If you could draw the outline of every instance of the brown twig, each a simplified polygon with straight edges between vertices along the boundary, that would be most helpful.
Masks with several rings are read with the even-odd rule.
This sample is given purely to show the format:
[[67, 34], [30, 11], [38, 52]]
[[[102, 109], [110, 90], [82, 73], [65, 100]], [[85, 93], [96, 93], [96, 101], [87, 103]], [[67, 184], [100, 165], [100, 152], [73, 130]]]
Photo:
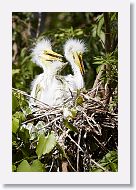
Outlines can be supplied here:
[[99, 163], [95, 162], [92, 158], [91, 161], [92, 162], [97, 166], [97, 167], [103, 169], [101, 170], [106, 171], [106, 169], [102, 167]]
[[[77, 147], [77, 173], [79, 170], [79, 154], [80, 152], [79, 147]], [[78, 137], [78, 144], [80, 147], [81, 134], [82, 129], [80, 129]]]
[[35, 98], [23, 91], [18, 89], [16, 89], [12, 87], [12, 90], [17, 92], [18, 93], [19, 93], [29, 98], [31, 98], [35, 100], [37, 102], [48, 108], [50, 108], [50, 106], [39, 100]]

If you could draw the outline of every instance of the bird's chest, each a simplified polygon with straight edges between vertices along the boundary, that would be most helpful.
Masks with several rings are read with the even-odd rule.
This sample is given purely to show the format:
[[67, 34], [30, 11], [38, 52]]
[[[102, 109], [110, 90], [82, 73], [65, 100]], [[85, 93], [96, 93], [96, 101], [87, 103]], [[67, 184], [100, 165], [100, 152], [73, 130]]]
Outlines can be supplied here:
[[58, 80], [56, 80], [55, 76], [51, 77], [47, 77], [46, 80], [42, 81], [42, 86], [43, 90], [42, 97], [42, 101], [46, 103], [51, 106], [54, 105], [58, 104], [57, 100], [60, 95], [61, 91], [60, 90], [60, 85]]
[[53, 77], [45, 76], [47, 77], [45, 77], [42, 79], [40, 84], [42, 85], [40, 85], [43, 92], [42, 95], [43, 93], [43, 98], [44, 96], [49, 94], [52, 88], [54, 81]]

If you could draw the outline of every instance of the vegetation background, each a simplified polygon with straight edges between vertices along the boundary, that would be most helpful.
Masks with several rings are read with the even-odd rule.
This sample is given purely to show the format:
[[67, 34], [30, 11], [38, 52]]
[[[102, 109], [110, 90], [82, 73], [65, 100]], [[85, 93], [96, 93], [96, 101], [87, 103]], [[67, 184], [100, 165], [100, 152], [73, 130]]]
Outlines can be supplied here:
[[[41, 73], [43, 70], [31, 61], [31, 49], [34, 45], [37, 39], [44, 37], [47, 37], [51, 39], [53, 48], [57, 53], [63, 54], [63, 46], [67, 39], [71, 38], [76, 38], [84, 40], [88, 49], [83, 56], [85, 71], [84, 78], [85, 82], [85, 86], [87, 90], [94, 88], [101, 82], [101, 93], [98, 94], [99, 100], [103, 102], [110, 112], [117, 113], [118, 107], [118, 31], [118, 14], [113, 12], [111, 13], [87, 13], [70, 12], [60, 13], [32, 13], [18, 12], [12, 14], [12, 25], [13, 29], [12, 34], [13, 44], [12, 55], [12, 85], [14, 89], [18, 89], [27, 93], [30, 94], [30, 85], [35, 76]], [[35, 137], [30, 137], [29, 131], [22, 127], [22, 122], [26, 121], [31, 114], [26, 97], [14, 91], [13, 90], [12, 99], [12, 115], [13, 113], [12, 126], [13, 160], [13, 171], [39, 172], [50, 171], [57, 171], [57, 164], [62, 162], [64, 156], [62, 152], [58, 158], [53, 162], [56, 149], [61, 152], [52, 133], [47, 135], [46, 139], [52, 143], [46, 143], [47, 150], [43, 151], [39, 142], [40, 140], [42, 145], [44, 137], [42, 137], [37, 133]], [[86, 167], [82, 166], [78, 171], [88, 171], [92, 172], [97, 171], [117, 171], [117, 137], [115, 138], [107, 149], [99, 154], [98, 148], [92, 139], [93, 150], [95, 153], [96, 149], [98, 153], [92, 154], [93, 159], [96, 161]], [[65, 74], [71, 73], [71, 69], [68, 65], [62, 74]], [[50, 164], [55, 163], [53, 168]], [[103, 138], [107, 138], [106, 133]], [[93, 93], [93, 97], [97, 96]], [[42, 125], [42, 123], [38, 123], [38, 125]]]

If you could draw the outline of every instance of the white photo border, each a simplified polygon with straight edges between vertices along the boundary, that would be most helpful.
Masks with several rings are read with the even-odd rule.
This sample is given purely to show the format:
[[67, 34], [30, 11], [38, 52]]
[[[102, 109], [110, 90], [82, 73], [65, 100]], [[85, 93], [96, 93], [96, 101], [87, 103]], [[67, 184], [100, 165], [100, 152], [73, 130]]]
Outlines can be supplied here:
[[[15, 0], [5, 0], [1, 6], [0, 14], [1, 24], [0, 38], [1, 46], [0, 56], [1, 60], [0, 67], [0, 90], [1, 88], [0, 98], [0, 151], [1, 149], [0, 156], [1, 183], [6, 184], [130, 184], [130, 2], [127, 0], [122, 1], [116, 0], [94, 0], [96, 1], [88, 0], [71, 0], [67, 1], [63, 0], [48, 0], [50, 1], [40, 0], [31, 1], [25, 0], [21, 1]], [[119, 85], [118, 83], [119, 91], [119, 106], [118, 137], [119, 146], [118, 155], [119, 160], [118, 163], [118, 172], [67, 172], [63, 173], [59, 172], [12, 172], [12, 136], [11, 132], [12, 116], [11, 118], [12, 110], [12, 95], [11, 97], [12, 89], [12, 12], [118, 12], [118, 47], [119, 55], [118, 59]]]

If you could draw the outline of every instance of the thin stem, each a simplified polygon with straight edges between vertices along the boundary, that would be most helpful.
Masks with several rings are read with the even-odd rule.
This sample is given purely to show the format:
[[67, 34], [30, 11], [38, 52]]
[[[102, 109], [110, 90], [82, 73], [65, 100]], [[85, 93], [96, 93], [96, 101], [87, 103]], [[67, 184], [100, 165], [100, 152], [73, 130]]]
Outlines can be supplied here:
[[100, 168], [104, 171], [108, 171], [106, 169], [102, 167], [99, 163], [95, 162], [92, 158], [91, 161], [92, 162], [96, 165], [96, 166]]
[[28, 97], [33, 99], [47, 107], [50, 108], [50, 106], [39, 100], [35, 98], [23, 91], [18, 89], [12, 88], [12, 90], [16, 91], [16, 92]]
[[[79, 154], [80, 150], [79, 152], [79, 146], [77, 149], [77, 173], [79, 170]], [[82, 129], [81, 128], [79, 133], [78, 140], [78, 144], [80, 147], [81, 134]]]
[[109, 13], [107, 12], [104, 13], [104, 17], [105, 31], [105, 47], [106, 53], [112, 52], [111, 51], [111, 35], [110, 26], [110, 22]]

